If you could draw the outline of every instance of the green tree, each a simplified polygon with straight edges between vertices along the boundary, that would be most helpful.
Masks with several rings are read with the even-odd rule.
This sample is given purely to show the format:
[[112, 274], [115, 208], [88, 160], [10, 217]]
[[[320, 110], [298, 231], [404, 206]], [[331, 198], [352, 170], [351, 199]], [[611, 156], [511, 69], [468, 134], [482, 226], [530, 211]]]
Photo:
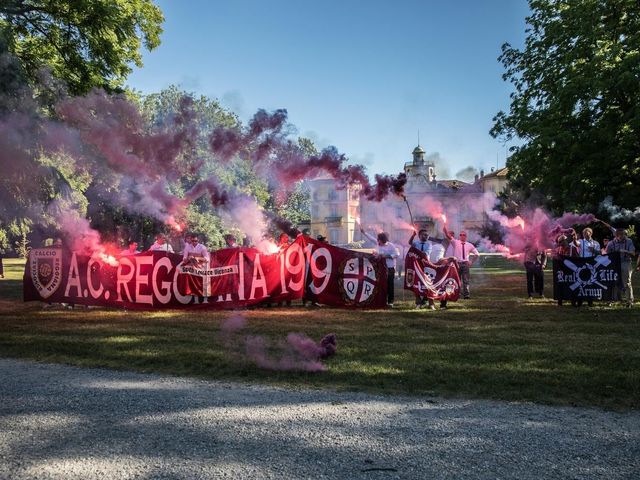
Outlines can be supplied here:
[[19, 59], [25, 71], [34, 84], [38, 83], [37, 78], [42, 67], [48, 67], [55, 77], [64, 80], [72, 94], [84, 94], [94, 87], [101, 87], [110, 91], [122, 87], [125, 79], [132, 69], [131, 65], [142, 66], [141, 49], [143, 45], [150, 50], [159, 45], [163, 19], [162, 11], [150, 0], [4, 0], [0, 5], [0, 27], [8, 41], [8, 51]]
[[616, 204], [632, 209], [640, 204], [640, 108], [640, 2], [633, 0], [530, 0], [531, 15], [527, 19], [528, 26], [525, 47], [521, 50], [505, 44], [499, 59], [505, 67], [503, 78], [514, 85], [509, 113], [498, 112], [491, 134], [507, 141], [518, 139], [522, 145], [511, 148], [512, 154], [507, 163], [512, 184], [528, 197], [537, 191], [543, 195], [553, 210], [594, 210], [607, 194], [612, 195]]
[[301, 149], [306, 156], [318, 155], [319, 151], [312, 140], [306, 137], [298, 137], [298, 144]]
[[31, 247], [29, 246], [31, 242], [29, 239], [29, 234], [31, 233], [32, 223], [30, 219], [23, 219], [21, 220], [12, 222], [9, 226], [9, 233], [17, 240], [14, 240], [15, 252], [22, 258], [27, 258]]
[[276, 207], [276, 213], [283, 218], [289, 220], [292, 224], [297, 225], [311, 221], [311, 199], [310, 190], [308, 184], [303, 181], [296, 183], [294, 187], [291, 191], [287, 192], [284, 201]]
[[[300, 181], [295, 183], [291, 189], [285, 190], [273, 190], [272, 195], [273, 199], [271, 207], [279, 216], [288, 220], [295, 225], [299, 225], [309, 222], [311, 218], [311, 193], [308, 184], [304, 181]], [[298, 145], [306, 157], [318, 154], [320, 153], [312, 140], [306, 137], [299, 137], [297, 140]]]
[[[171, 179], [169, 186], [171, 193], [181, 196], [198, 182], [212, 176], [219, 178], [222, 185], [253, 194], [263, 201], [268, 194], [264, 182], [259, 181], [247, 160], [234, 159], [228, 164], [219, 164], [212, 156], [209, 145], [209, 135], [215, 126], [238, 127], [240, 123], [236, 115], [224, 109], [217, 100], [184, 91], [173, 85], [157, 93], [141, 96], [138, 100], [141, 112], [150, 129], [161, 127], [179, 112], [181, 102], [186, 98], [192, 101], [194, 116], [193, 123], [198, 133], [194, 148], [180, 156], [178, 163], [182, 174], [179, 178]], [[194, 202], [185, 212], [185, 218], [179, 219], [186, 222], [186, 229], [201, 234], [208, 245], [212, 247], [219, 247], [223, 244], [222, 223], [209, 199], [204, 196]]]

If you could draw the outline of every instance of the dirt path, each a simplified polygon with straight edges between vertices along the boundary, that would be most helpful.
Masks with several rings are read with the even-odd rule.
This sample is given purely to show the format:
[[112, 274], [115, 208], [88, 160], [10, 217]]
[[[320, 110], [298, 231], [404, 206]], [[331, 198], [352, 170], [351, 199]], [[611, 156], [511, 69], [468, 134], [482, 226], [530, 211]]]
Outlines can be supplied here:
[[321, 391], [302, 391], [99, 370], [0, 359], [0, 479], [197, 478], [346, 478], [413, 478], [417, 479], [552, 478], [609, 479], [634, 478], [640, 471], [640, 412], [614, 413], [594, 409], [560, 408], [499, 402], [401, 398]]

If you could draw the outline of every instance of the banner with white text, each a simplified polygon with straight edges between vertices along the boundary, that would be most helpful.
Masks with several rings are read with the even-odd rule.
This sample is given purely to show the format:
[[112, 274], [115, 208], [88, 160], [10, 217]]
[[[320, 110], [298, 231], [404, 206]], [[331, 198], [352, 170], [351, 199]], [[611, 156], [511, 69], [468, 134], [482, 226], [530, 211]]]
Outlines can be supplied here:
[[236, 308], [305, 298], [309, 301], [331, 306], [358, 308], [386, 308], [386, 267], [383, 260], [373, 255], [347, 250], [300, 236], [284, 250], [274, 254], [266, 254], [252, 248], [228, 248], [212, 252], [209, 263], [199, 266], [182, 265], [181, 255], [163, 252], [146, 252], [131, 256], [120, 256], [107, 263], [96, 257], [86, 256], [56, 248], [32, 249], [25, 269], [24, 280], [24, 300], [144, 309], [165, 308]]
[[561, 256], [553, 260], [553, 284], [554, 300], [604, 300], [608, 301], [614, 299], [615, 287], [620, 283], [620, 254], [616, 252], [611, 254], [585, 258]]

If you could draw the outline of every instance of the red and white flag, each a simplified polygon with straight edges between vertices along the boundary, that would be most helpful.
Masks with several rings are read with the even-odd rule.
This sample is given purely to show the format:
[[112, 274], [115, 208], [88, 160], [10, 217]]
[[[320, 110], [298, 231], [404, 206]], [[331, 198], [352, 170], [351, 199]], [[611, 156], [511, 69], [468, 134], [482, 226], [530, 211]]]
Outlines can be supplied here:
[[425, 253], [411, 246], [405, 258], [405, 281], [404, 288], [413, 292], [425, 298], [437, 300], [457, 301], [460, 295], [460, 281], [457, 266], [455, 262], [450, 262], [444, 259], [437, 264], [432, 263]]

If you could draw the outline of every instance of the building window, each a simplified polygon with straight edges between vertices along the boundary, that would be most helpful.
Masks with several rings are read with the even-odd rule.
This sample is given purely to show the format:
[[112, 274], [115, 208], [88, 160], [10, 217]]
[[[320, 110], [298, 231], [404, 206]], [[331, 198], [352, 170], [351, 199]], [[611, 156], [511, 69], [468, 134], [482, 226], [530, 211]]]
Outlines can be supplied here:
[[339, 230], [337, 229], [330, 229], [329, 234], [330, 238], [330, 242], [331, 244], [335, 244], [339, 243]]
[[403, 214], [403, 207], [399, 206], [397, 206], [395, 207], [396, 211], [396, 217], [398, 218], [402, 218]]
[[314, 217], [318, 217], [319, 213], [319, 209], [318, 205], [313, 205], [312, 208], [312, 216]]
[[330, 207], [331, 216], [333, 217], [337, 217], [338, 215], [338, 207], [336, 204], [332, 204]]
[[338, 196], [336, 191], [334, 190], [329, 190], [328, 195], [328, 199], [332, 201], [334, 201], [338, 199]]

